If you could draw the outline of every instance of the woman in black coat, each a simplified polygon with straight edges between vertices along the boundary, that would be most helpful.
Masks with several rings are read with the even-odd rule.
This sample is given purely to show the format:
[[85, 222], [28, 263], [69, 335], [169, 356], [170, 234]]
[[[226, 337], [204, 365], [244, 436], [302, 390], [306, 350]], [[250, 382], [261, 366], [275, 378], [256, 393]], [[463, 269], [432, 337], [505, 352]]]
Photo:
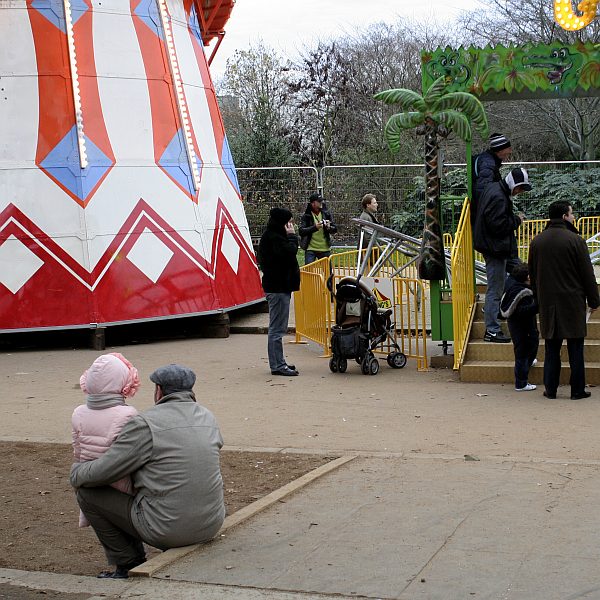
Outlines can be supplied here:
[[287, 332], [288, 327], [291, 293], [299, 289], [300, 285], [300, 278], [299, 267], [296, 257], [298, 250], [298, 238], [295, 233], [292, 221], [292, 214], [289, 210], [282, 208], [273, 208], [270, 212], [270, 218], [259, 244], [259, 262], [263, 273], [262, 284], [269, 307], [268, 352], [270, 369], [273, 375], [292, 376], [297, 376], [298, 372], [293, 365], [287, 364], [284, 355], [282, 338]]

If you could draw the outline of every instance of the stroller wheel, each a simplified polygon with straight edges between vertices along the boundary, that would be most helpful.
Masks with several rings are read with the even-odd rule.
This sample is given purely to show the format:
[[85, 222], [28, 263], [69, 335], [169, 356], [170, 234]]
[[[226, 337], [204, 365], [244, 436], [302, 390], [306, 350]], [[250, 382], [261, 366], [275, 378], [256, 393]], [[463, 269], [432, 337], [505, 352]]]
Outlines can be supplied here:
[[368, 364], [369, 372], [370, 375], [376, 375], [379, 371], [379, 361], [375, 358], [371, 358]]
[[398, 369], [402, 368], [406, 365], [407, 361], [406, 355], [399, 351], [397, 352], [393, 352], [387, 355], [387, 359], [388, 365], [393, 368]]
[[331, 372], [336, 373], [338, 370], [338, 360], [335, 356], [331, 358], [329, 362], [329, 367], [331, 371]]
[[364, 375], [369, 375], [370, 371], [369, 366], [370, 361], [370, 357], [366, 356], [365, 357], [361, 363], [361, 370]]
[[342, 357], [338, 359], [337, 368], [339, 373], [345, 373], [347, 369], [348, 363], [346, 358]]

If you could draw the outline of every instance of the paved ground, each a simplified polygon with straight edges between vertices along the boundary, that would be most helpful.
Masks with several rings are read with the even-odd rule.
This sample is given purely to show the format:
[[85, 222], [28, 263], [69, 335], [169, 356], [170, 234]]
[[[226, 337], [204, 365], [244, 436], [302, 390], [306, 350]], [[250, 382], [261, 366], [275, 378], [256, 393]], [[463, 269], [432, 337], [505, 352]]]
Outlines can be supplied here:
[[[400, 372], [384, 366], [376, 377], [365, 377], [352, 364], [344, 375], [330, 373], [318, 346], [286, 344], [289, 359], [302, 371], [298, 378], [273, 378], [267, 369], [265, 336], [237, 334], [226, 340], [193, 340], [140, 345], [119, 349], [139, 367], [144, 382], [155, 366], [174, 361], [183, 362], [198, 371], [197, 396], [217, 414], [228, 447], [288, 449], [359, 454], [358, 458], [228, 533], [225, 537], [160, 571], [154, 579], [117, 582], [0, 570], [0, 598], [7, 589], [26, 594], [35, 588], [91, 597], [243, 599], [341, 597], [456, 599], [534, 599], [600, 598], [600, 577], [598, 544], [600, 485], [600, 397], [594, 388], [591, 400], [569, 401], [567, 389], [557, 401], [547, 401], [538, 392], [518, 393], [508, 384], [461, 384], [452, 371], [417, 372], [412, 361]], [[0, 438], [68, 442], [71, 409], [81, 401], [77, 378], [99, 353], [85, 350], [4, 353], [0, 355], [1, 408]], [[152, 389], [149, 383], [142, 388], [134, 404], [141, 409], [150, 406]]]

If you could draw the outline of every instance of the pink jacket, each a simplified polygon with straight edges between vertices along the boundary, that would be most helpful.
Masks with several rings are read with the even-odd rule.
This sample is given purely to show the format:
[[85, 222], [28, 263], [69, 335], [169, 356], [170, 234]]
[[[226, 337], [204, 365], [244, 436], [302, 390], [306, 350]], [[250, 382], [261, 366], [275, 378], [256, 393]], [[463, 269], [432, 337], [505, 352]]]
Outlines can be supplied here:
[[[127, 405], [120, 405], [98, 410], [91, 409], [85, 404], [77, 407], [74, 411], [72, 417], [72, 430], [74, 457], [76, 462], [83, 462], [95, 459], [102, 455], [112, 444], [127, 421], [139, 413], [134, 407]], [[133, 495], [133, 488], [130, 476], [126, 477], [110, 485], [123, 492]], [[87, 522], [80, 513], [80, 527], [86, 526]]]

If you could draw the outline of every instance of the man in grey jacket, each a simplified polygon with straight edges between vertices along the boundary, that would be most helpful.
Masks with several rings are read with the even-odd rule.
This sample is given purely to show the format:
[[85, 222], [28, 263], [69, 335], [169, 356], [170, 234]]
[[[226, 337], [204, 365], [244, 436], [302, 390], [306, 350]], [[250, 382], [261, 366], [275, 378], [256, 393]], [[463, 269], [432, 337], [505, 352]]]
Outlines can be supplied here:
[[[156, 369], [149, 377], [155, 384], [154, 407], [132, 418], [124, 427], [112, 446], [98, 459], [72, 465], [70, 480], [76, 491], [78, 504], [90, 523], [105, 551], [109, 564], [116, 565], [116, 570], [100, 573], [101, 578], [127, 578], [129, 570], [145, 561], [143, 542], [163, 550], [207, 541], [214, 537], [223, 523], [225, 512], [219, 454], [223, 441], [215, 418], [211, 412], [197, 403], [192, 389], [196, 378], [194, 372], [183, 366], [173, 364]], [[136, 494], [131, 496], [112, 488], [110, 483], [131, 475]]]

